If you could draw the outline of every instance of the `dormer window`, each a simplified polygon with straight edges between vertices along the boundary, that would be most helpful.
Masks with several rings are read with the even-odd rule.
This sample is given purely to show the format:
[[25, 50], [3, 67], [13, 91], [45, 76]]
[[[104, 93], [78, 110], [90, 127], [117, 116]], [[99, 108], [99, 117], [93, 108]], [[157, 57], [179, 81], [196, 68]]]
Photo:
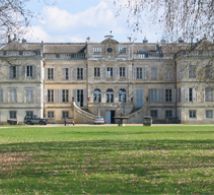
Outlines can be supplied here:
[[119, 54], [126, 54], [127, 52], [127, 48], [126, 47], [122, 47], [120, 48], [119, 49]]
[[96, 54], [100, 54], [102, 52], [102, 48], [100, 47], [95, 47], [97, 48], [93, 48], [93, 53]]

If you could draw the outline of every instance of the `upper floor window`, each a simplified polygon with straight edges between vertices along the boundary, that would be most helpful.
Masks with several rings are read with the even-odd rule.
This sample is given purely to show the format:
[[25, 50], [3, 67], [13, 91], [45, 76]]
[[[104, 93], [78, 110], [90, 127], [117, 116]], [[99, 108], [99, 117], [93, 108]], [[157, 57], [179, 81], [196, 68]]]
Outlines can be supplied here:
[[122, 103], [126, 102], [126, 90], [124, 89], [120, 89], [119, 92], [119, 102], [123, 102]]
[[106, 77], [109, 78], [113, 77], [113, 68], [111, 67], [107, 67]]
[[25, 91], [25, 102], [28, 103], [32, 103], [33, 101], [33, 96], [34, 98], [33, 93], [33, 89], [31, 88], [26, 88]]
[[165, 101], [168, 102], [172, 102], [172, 89], [166, 89], [165, 92]]
[[94, 70], [94, 77], [100, 77], [100, 68], [99, 67], [95, 67]]
[[114, 93], [113, 89], [108, 89], [106, 92], [106, 96], [107, 98], [106, 99], [107, 103], [113, 103], [114, 101]]
[[10, 91], [9, 98], [9, 102], [12, 103], [16, 103], [17, 101], [17, 92], [16, 88], [14, 88], [10, 89], [9, 93]]
[[63, 79], [65, 80], [69, 80], [69, 68], [63, 68]]
[[193, 100], [193, 88], [189, 88], [189, 102], [192, 102]]
[[0, 103], [3, 103], [4, 101], [3, 95], [4, 97], [3, 93], [3, 89], [0, 89]]
[[196, 66], [194, 65], [189, 65], [189, 78], [192, 79], [196, 78]]
[[48, 74], [47, 77], [48, 75], [48, 80], [54, 80], [54, 68], [50, 68], [46, 69], [48, 70]]
[[62, 102], [65, 103], [69, 102], [69, 90], [65, 89], [63, 89], [62, 92]]
[[160, 90], [158, 89], [149, 89], [149, 101], [152, 102], [159, 102], [160, 100]]
[[10, 74], [9, 72], [10, 79], [16, 79], [18, 75], [17, 72], [18, 74], [18, 66], [14, 65], [12, 66], [10, 66]]
[[151, 70], [151, 80], [157, 80], [158, 75], [157, 74], [157, 67], [152, 67]]
[[33, 66], [32, 65], [28, 65], [27, 67], [26, 65], [26, 77], [28, 78], [32, 78], [33, 76]]
[[213, 79], [213, 74], [214, 76], [213, 71], [213, 66], [211, 65], [206, 65], [205, 70], [205, 79]]
[[210, 87], [206, 87], [208, 88], [205, 88], [205, 101], [208, 102], [213, 102], [214, 100], [214, 89]]
[[79, 80], [83, 80], [83, 68], [77, 68], [77, 79]]
[[94, 92], [94, 102], [96, 103], [100, 103], [101, 101], [102, 95], [101, 94], [101, 90], [99, 89], [95, 89]]
[[120, 67], [119, 69], [119, 73], [120, 77], [126, 77], [126, 68], [124, 67]]
[[51, 103], [54, 102], [54, 90], [52, 89], [48, 89], [47, 99], [47, 103], [48, 101], [50, 103], [51, 101]]

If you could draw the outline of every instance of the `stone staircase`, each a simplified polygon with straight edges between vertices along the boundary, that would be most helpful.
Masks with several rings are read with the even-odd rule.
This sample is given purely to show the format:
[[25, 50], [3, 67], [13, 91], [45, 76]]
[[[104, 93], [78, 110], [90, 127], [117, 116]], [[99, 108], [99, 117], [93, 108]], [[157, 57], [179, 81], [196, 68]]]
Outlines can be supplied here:
[[93, 124], [96, 118], [96, 115], [93, 114], [85, 110], [84, 110], [78, 106], [74, 101], [73, 103], [74, 119], [75, 123], [84, 124]]

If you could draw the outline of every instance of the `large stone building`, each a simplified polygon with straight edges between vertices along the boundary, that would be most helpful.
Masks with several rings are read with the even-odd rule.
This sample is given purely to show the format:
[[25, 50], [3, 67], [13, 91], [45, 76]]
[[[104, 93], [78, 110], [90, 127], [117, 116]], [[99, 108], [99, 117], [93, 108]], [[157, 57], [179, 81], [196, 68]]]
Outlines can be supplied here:
[[[128, 123], [142, 123], [144, 116], [151, 116], [155, 122], [200, 122], [209, 123], [214, 121], [214, 88], [212, 79], [207, 82], [207, 79], [198, 81], [198, 75], [206, 75], [202, 78], [213, 78], [210, 70], [210, 60], [213, 56], [213, 44], [204, 39], [197, 43], [191, 45], [182, 41], [175, 43], [167, 43], [163, 41], [158, 44], [149, 43], [145, 40], [141, 43], [134, 43], [130, 42], [124, 43], [117, 42], [110, 34], [100, 43], [87, 42], [83, 43], [32, 43], [12, 41], [0, 49], [0, 123], [5, 122], [9, 119], [15, 119], [22, 123], [25, 115], [35, 115], [48, 118], [50, 122], [58, 123], [63, 122], [64, 118], [68, 118], [73, 120], [78, 123], [93, 123], [96, 116], [103, 116], [106, 123], [115, 123], [115, 117], [122, 115], [126, 117]], [[191, 46], [195, 48], [190, 51], [185, 50]], [[200, 47], [205, 44], [205, 47]]]

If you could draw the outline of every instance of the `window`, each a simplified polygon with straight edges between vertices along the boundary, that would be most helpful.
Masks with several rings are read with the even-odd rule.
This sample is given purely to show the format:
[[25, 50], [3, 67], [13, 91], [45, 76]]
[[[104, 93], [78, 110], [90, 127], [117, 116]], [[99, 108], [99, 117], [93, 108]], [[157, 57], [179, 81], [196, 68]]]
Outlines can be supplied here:
[[208, 119], [212, 119], [213, 117], [213, 110], [206, 110], [206, 118]]
[[25, 102], [28, 103], [32, 103], [33, 101], [33, 96], [34, 98], [33, 93], [33, 89], [31, 88], [26, 88], [25, 91]]
[[119, 102], [123, 102], [122, 103], [126, 102], [126, 90], [124, 89], [120, 89], [119, 92]]
[[136, 68], [136, 79], [142, 79], [143, 77], [142, 72], [142, 68]]
[[212, 79], [213, 77], [213, 69], [212, 65], [206, 65], [205, 70], [205, 79]]
[[94, 70], [94, 77], [100, 77], [100, 68], [99, 67], [95, 67]]
[[99, 89], [95, 89], [94, 92], [94, 102], [96, 103], [100, 103], [101, 101], [101, 97], [102, 99], [101, 94], [101, 90]]
[[113, 103], [114, 101], [114, 93], [112, 89], [108, 89], [106, 92], [107, 98], [106, 99], [107, 103]]
[[0, 103], [3, 103], [4, 102], [4, 98], [2, 97], [4, 97], [3, 93], [3, 89], [0, 89]]
[[214, 89], [210, 87], [206, 87], [208, 88], [205, 88], [205, 101], [208, 102], [213, 102], [214, 100]]
[[113, 77], [113, 68], [111, 67], [107, 67], [107, 76], [106, 74], [107, 78], [109, 78]]
[[62, 118], [64, 119], [69, 118], [69, 111], [62, 111]]
[[54, 90], [50, 89], [48, 89], [48, 94], [47, 99], [48, 97], [47, 101], [50, 103], [54, 102]]
[[97, 48], [93, 48], [93, 53], [96, 54], [100, 54], [102, 52], [102, 48], [98, 47]]
[[149, 89], [149, 101], [152, 103], [159, 102], [160, 100], [160, 90], [158, 89]]
[[48, 111], [48, 113], [47, 114], [49, 119], [53, 119], [55, 116], [54, 115], [54, 111]]
[[69, 80], [69, 68], [63, 68], [63, 79], [65, 80]]
[[26, 111], [26, 117], [33, 118], [33, 111]]
[[52, 68], [48, 68], [48, 80], [54, 80], [54, 69]]
[[152, 67], [151, 70], [151, 80], [157, 80], [157, 67]]
[[17, 119], [17, 112], [15, 111], [9, 111], [9, 118], [12, 119]]
[[195, 119], [197, 117], [196, 114], [196, 110], [189, 110], [189, 118]]
[[10, 94], [9, 98], [10, 98], [9, 102], [12, 103], [16, 103], [17, 101], [17, 92], [16, 88], [12, 88], [11, 90], [10, 88]]
[[120, 77], [125, 77], [126, 76], [126, 72], [125, 69], [126, 71], [125, 67], [120, 67], [119, 69], [119, 73]]
[[119, 54], [126, 54], [127, 52], [127, 48], [123, 47], [120, 47], [119, 50]]
[[166, 89], [165, 92], [165, 101], [168, 102], [172, 102], [172, 89]]
[[158, 110], [151, 110], [150, 113], [151, 117], [154, 118], [158, 118]]
[[84, 105], [84, 93], [83, 89], [77, 89], [77, 101], [80, 107], [83, 107]]
[[16, 79], [17, 77], [17, 73], [18, 67], [14, 65], [15, 66], [10, 66], [10, 79]]
[[83, 80], [83, 68], [77, 68], [77, 79], [79, 80]]
[[196, 78], [196, 66], [194, 65], [189, 65], [189, 78], [192, 79]]
[[69, 102], [69, 90], [65, 89], [63, 89], [62, 92], [62, 102], [65, 103]]
[[28, 78], [32, 78], [33, 76], [33, 66], [32, 65], [28, 65], [27, 67], [26, 65], [26, 77]]
[[173, 117], [172, 110], [166, 110], [165, 113], [165, 118], [172, 118]]
[[189, 88], [189, 102], [192, 102], [193, 100], [193, 88]]

